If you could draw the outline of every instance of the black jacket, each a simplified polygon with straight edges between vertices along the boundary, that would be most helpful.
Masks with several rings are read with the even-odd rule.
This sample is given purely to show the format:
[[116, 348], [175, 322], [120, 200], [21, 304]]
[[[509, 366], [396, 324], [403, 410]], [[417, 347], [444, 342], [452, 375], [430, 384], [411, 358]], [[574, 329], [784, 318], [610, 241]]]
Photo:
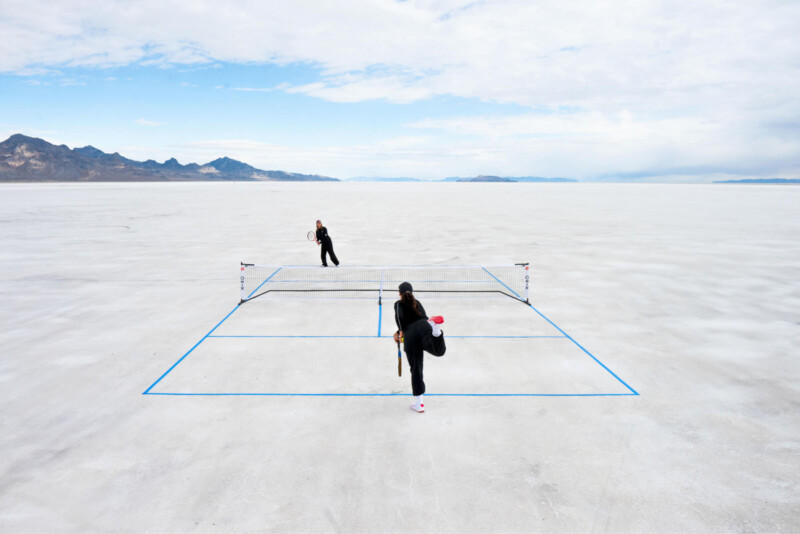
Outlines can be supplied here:
[[419, 320], [427, 320], [428, 318], [424, 309], [421, 303], [417, 300], [418, 310], [419, 313], [415, 312], [412, 306], [403, 302], [402, 300], [397, 300], [394, 305], [396, 323], [400, 331], [405, 331], [409, 325]]
[[327, 232], [327, 228], [323, 226], [323, 227], [320, 228], [316, 230], [316, 240], [322, 243], [329, 243], [331, 242], [331, 238], [329, 236]]

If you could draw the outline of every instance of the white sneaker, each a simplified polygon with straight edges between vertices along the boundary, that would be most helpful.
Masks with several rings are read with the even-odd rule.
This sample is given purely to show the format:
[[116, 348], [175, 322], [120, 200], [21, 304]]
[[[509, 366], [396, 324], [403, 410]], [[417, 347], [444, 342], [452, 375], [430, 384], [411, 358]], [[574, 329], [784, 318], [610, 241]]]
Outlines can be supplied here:
[[438, 337], [442, 334], [438, 324], [443, 324], [444, 320], [442, 316], [435, 316], [428, 319], [428, 322], [431, 326], [432, 330], [432, 334], [434, 337]]
[[424, 404], [411, 404], [410, 409], [418, 413], [424, 413]]
[[414, 404], [411, 405], [410, 408], [418, 413], [424, 413], [424, 398], [422, 394], [418, 396], [414, 396]]

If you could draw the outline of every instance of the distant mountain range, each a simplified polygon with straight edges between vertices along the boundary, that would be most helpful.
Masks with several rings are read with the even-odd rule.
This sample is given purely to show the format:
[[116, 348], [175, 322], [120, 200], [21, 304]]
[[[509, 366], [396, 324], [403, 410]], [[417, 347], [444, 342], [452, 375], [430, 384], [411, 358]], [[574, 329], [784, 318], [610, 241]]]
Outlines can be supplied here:
[[[338, 181], [338, 179], [319, 175], [311, 175], [274, 170], [265, 171], [227, 157], [222, 157], [204, 164], [189, 163], [183, 166], [174, 157], [161, 164], [153, 160], [137, 161], [126, 158], [117, 153], [108, 154], [92, 146], [71, 149], [64, 145], [54, 145], [42, 139], [15, 134], [0, 144], [0, 182], [42, 182], [51, 181], [86, 182], [185, 181]], [[480, 175], [472, 178], [451, 177], [433, 181], [444, 182], [578, 182], [574, 179], [527, 176], [523, 177], [505, 177]], [[419, 179], [408, 177], [385, 178], [381, 177], [356, 177], [347, 181], [366, 182], [427, 182]]]
[[141, 162], [125, 158], [118, 153], [108, 154], [92, 146], [70, 149], [65, 145], [54, 145], [42, 139], [15, 134], [0, 144], [0, 181], [9, 182], [76, 181], [86, 182], [173, 181], [338, 181], [338, 179], [317, 175], [310, 175], [280, 171], [264, 171], [228, 157], [223, 157], [202, 165], [194, 163], [182, 165], [174, 157], [161, 164], [153, 160]]
[[735, 180], [715, 181], [712, 183], [737, 184], [800, 184], [800, 179], [771, 178], [767, 178], [765, 179], [747, 179]]

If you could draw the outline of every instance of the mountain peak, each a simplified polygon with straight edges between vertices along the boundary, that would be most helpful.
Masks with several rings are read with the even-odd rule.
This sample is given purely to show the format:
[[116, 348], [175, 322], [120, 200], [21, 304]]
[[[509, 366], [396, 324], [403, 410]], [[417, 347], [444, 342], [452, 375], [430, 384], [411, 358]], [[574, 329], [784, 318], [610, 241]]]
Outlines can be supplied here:
[[177, 159], [173, 158], [169, 158], [166, 162], [165, 160], [163, 167], [166, 169], [179, 169], [183, 167], [183, 165], [179, 164]]
[[73, 149], [75, 150], [73, 151], [84, 156], [94, 158], [105, 156], [106, 154], [100, 150], [90, 145], [80, 148]]
[[223, 172], [227, 172], [239, 175], [246, 175], [246, 177], [250, 177], [256, 170], [255, 168], [247, 164], [228, 157], [222, 157], [205, 164], [208, 166], [215, 168], [219, 171]]
[[5, 141], [7, 142], [11, 141], [30, 140], [37, 139], [25, 135], [20, 133], [15, 133], [17, 134], [13, 134]]
[[1, 144], [5, 146], [18, 146], [22, 144], [30, 144], [36, 146], [55, 146], [42, 139], [28, 136], [21, 134], [17, 133], [12, 135]]

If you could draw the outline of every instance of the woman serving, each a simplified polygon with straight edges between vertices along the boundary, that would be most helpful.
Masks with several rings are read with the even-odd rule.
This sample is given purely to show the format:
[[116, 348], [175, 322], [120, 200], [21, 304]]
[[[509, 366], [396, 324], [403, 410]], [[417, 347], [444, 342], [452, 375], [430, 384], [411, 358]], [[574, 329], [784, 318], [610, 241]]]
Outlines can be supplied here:
[[424, 413], [424, 405], [423, 396], [426, 390], [423, 378], [423, 362], [424, 350], [435, 356], [444, 356], [446, 349], [444, 337], [438, 325], [444, 322], [442, 316], [435, 316], [429, 319], [421, 303], [414, 298], [412, 285], [408, 282], [403, 282], [399, 287], [400, 299], [394, 303], [395, 317], [398, 330], [394, 335], [395, 342], [403, 341], [404, 347], [411, 372], [412, 390], [415, 402], [409, 408], [419, 413]]

